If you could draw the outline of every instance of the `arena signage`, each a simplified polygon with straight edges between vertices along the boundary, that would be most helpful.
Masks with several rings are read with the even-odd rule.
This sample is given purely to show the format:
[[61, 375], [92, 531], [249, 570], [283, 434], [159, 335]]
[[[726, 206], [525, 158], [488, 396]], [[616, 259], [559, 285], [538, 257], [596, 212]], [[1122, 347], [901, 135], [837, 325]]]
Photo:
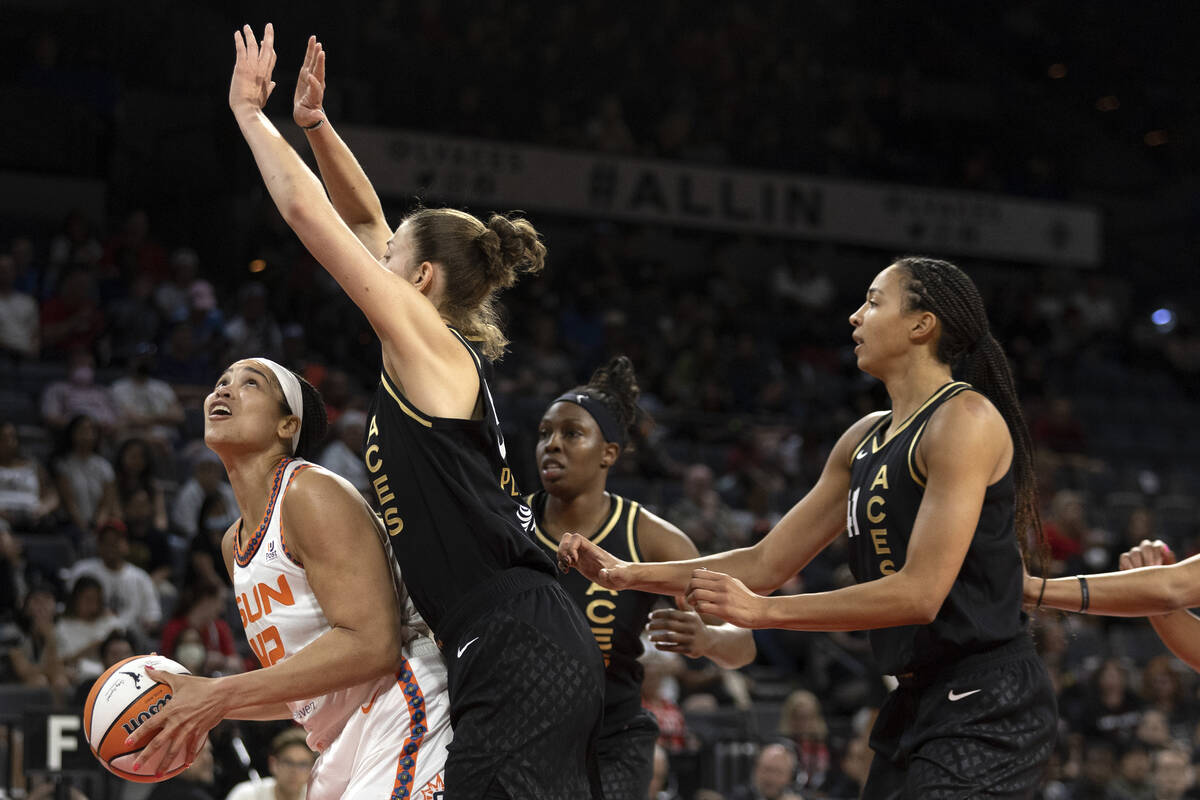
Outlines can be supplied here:
[[[471, 205], [477, 210], [509, 209], [544, 210], [566, 214], [877, 246], [888, 250], [983, 256], [1017, 261], [1088, 266], [1099, 264], [1101, 256], [1101, 226], [1099, 210], [1089, 206], [1028, 200], [989, 194], [926, 189], [913, 186], [825, 179], [793, 174], [720, 168], [666, 161], [609, 156], [583, 152], [377, 128], [346, 126], [340, 130], [382, 196]], [[295, 143], [302, 145], [292, 124], [286, 127]]]

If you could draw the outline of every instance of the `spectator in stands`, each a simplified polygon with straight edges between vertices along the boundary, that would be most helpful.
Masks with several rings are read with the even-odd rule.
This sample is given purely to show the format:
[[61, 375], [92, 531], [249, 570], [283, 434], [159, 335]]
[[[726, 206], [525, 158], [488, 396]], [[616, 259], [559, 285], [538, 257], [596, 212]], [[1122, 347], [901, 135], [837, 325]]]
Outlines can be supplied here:
[[[124, 629], [115, 629], [99, 644], [99, 651], [100, 665], [102, 672], [119, 662], [137, 655], [134, 639]], [[85, 681], [76, 685], [73, 706], [78, 709], [82, 709], [92, 686], [93, 682]]]
[[336, 424], [331, 425], [334, 435], [321, 453], [318, 463], [337, 474], [345, 478], [370, 502], [373, 494], [369, 477], [361, 454], [367, 420], [366, 413], [353, 409], [343, 413]]
[[171, 252], [169, 260], [169, 275], [156, 288], [154, 294], [154, 302], [164, 317], [173, 322], [179, 322], [187, 319], [190, 315], [192, 302], [190, 290], [198, 275], [200, 261], [198, 253], [190, 247], [180, 247]]
[[1182, 747], [1172, 746], [1158, 750], [1153, 756], [1152, 781], [1154, 788], [1154, 800], [1180, 800], [1194, 796], [1189, 792], [1195, 781], [1195, 771], [1190, 753]]
[[68, 360], [68, 379], [55, 381], [48, 385], [42, 395], [41, 410], [44, 421], [51, 430], [61, 430], [77, 415], [86, 414], [107, 433], [116, 425], [119, 419], [119, 413], [110, 389], [95, 382], [95, 364], [90, 350], [79, 348], [72, 351]]
[[167, 272], [166, 251], [154, 238], [151, 232], [149, 216], [144, 209], [134, 209], [126, 217], [120, 230], [111, 236], [106, 243], [102, 262], [115, 268], [120, 275], [129, 280], [138, 275], [148, 276], [156, 283], [164, 279]]
[[1154, 800], [1154, 787], [1150, 780], [1151, 766], [1150, 752], [1143, 743], [1135, 741], [1119, 747], [1116, 775], [1110, 783], [1109, 791], [1111, 796], [1120, 800]]
[[293, 727], [278, 734], [272, 739], [268, 761], [269, 777], [261, 780], [244, 782], [235, 786], [227, 796], [225, 800], [304, 800], [309, 776], [315, 761], [315, 755], [306, 745], [306, 735], [303, 729]]
[[675, 522], [692, 540], [702, 554], [721, 552], [742, 545], [745, 541], [733, 511], [723, 501], [714, 486], [714, 475], [712, 469], [704, 464], [694, 464], [685, 471], [683, 482], [683, 497], [668, 510], [667, 517]]
[[112, 611], [105, 607], [102, 588], [98, 580], [89, 575], [82, 575], [75, 582], [71, 589], [64, 614], [60, 617], [55, 626], [55, 633], [59, 654], [74, 682], [87, 681], [101, 675], [103, 668], [100, 646], [108, 636], [122, 627], [121, 622]]
[[1101, 738], [1090, 738], [1085, 740], [1083, 747], [1083, 760], [1079, 776], [1067, 784], [1069, 793], [1068, 797], [1072, 800], [1116, 800], [1109, 792], [1109, 786], [1114, 777], [1115, 769], [1116, 746], [1113, 741]]
[[196, 332], [190, 322], [181, 322], [170, 328], [164, 351], [160, 356], [157, 377], [167, 381], [173, 386], [182, 403], [192, 407], [210, 390], [212, 370], [211, 347], [198, 340]]
[[157, 480], [157, 476], [161, 474], [155, 463], [154, 455], [146, 441], [136, 437], [125, 440], [118, 449], [114, 460], [115, 482], [118, 500], [123, 517], [126, 513], [126, 507], [131, 497], [137, 492], [144, 492], [149, 496], [152, 506], [152, 520], [155, 528], [165, 531], [168, 525], [165, 494]]
[[93, 231], [93, 223], [81, 209], [72, 209], [63, 220], [61, 229], [51, 238], [47, 256], [47, 275], [43, 287], [43, 296], [54, 290], [58, 281], [64, 273], [74, 268], [92, 269], [101, 261], [104, 251]]
[[40, 349], [39, 326], [39, 310], [34, 298], [16, 288], [17, 273], [15, 260], [10, 254], [0, 253], [0, 355], [17, 361], [37, 358]]
[[769, 744], [760, 751], [755, 763], [750, 783], [736, 788], [730, 796], [730, 800], [802, 800], [802, 796], [793, 790], [793, 784], [796, 767], [796, 759], [791, 749], [783, 744]]
[[56, 292], [44, 302], [41, 308], [41, 333], [42, 353], [43, 357], [60, 358], [74, 350], [92, 351], [105, 329], [106, 319], [98, 300], [95, 283], [91, 275], [81, 268], [75, 268], [65, 274]]
[[780, 714], [779, 733], [794, 744], [796, 759], [796, 777], [795, 784], [798, 789], [813, 790], [821, 789], [824, 785], [830, 768], [830, 753], [828, 745], [828, 727], [818, 698], [810, 691], [800, 689], [792, 692], [786, 699]]
[[178, 427], [184, 420], [184, 410], [169, 384], [152, 376], [155, 369], [156, 347], [149, 342], [139, 345], [129, 363], [129, 373], [113, 383], [111, 391], [119, 414], [119, 424], [125, 435], [142, 437], [154, 443], [160, 451], [165, 453], [179, 437]]
[[54, 513], [59, 507], [60, 502], [57, 490], [44, 466], [35, 460], [22, 454], [16, 426], [11, 421], [0, 422], [0, 519], [7, 521], [12, 528], [18, 531], [36, 531], [49, 529], [53, 524]]
[[190, 583], [199, 579], [228, 586], [232, 585], [229, 570], [225, 567], [222, 546], [222, 540], [227, 530], [238, 518], [238, 506], [230, 503], [222, 493], [214, 492], [205, 496], [198, 515], [197, 530], [189, 548], [185, 582]]
[[160, 651], [177, 661], [177, 646], [182, 647], [184, 631], [194, 631], [197, 635], [195, 640], [200, 649], [196, 657], [188, 658], [191, 662], [200, 664], [200, 670], [194, 672], [207, 675], [217, 672], [226, 674], [241, 672], [241, 663], [236, 655], [232, 634], [228, 625], [222, 617], [226, 596], [224, 586], [202, 578], [184, 587], [173, 617], [164, 625], [161, 638]]
[[1069, 723], [1071, 730], [1090, 738], [1107, 738], [1115, 742], [1130, 738], [1137, 727], [1143, 711], [1143, 703], [1130, 688], [1127, 670], [1119, 659], [1109, 657], [1100, 665], [1086, 685], [1075, 691], [1064, 694], [1060, 700], [1062, 717]]
[[150, 577], [146, 572], [127, 561], [129, 545], [126, 530], [119, 521], [112, 521], [101, 526], [97, 535], [97, 556], [81, 560], [67, 570], [67, 580], [73, 585], [74, 581], [85, 575], [95, 577], [103, 588], [104, 604], [118, 616], [122, 627], [138, 636], [149, 635], [157, 630], [162, 616], [159, 600]]
[[1185, 693], [1180, 673], [1174, 668], [1175, 660], [1168, 656], [1160, 655], [1153, 658], [1144, 666], [1141, 677], [1141, 694], [1148, 707], [1162, 713], [1166, 718], [1172, 739], [1187, 740], [1190, 736], [1195, 725], [1197, 709], [1195, 701]]
[[138, 350], [144, 343], [157, 341], [163, 329], [163, 319], [153, 299], [153, 284], [148, 276], [137, 276], [129, 286], [127, 292], [106, 305], [109, 348], [112, 360], [116, 362], [126, 362], [136, 357]]
[[1063, 394], [1056, 394], [1050, 398], [1044, 412], [1035, 417], [1031, 426], [1031, 433], [1038, 448], [1040, 457], [1051, 455], [1062, 456], [1084, 456], [1088, 448], [1086, 430], [1076, 414], [1070, 396]]
[[646, 652], [639, 658], [644, 670], [641, 691], [642, 706], [653, 714], [659, 728], [658, 744], [672, 754], [687, 752], [695, 749], [696, 743], [688, 730], [686, 720], [681, 709], [674, 700], [679, 690], [673, 678], [683, 670], [683, 659], [678, 654], [658, 651], [643, 637]]
[[832, 774], [824, 789], [826, 796], [832, 800], [858, 800], [869, 773], [872, 755], [869, 745], [869, 738], [865, 732], [850, 739], [845, 752], [839, 761], [837, 770]]
[[170, 530], [158, 527], [153, 502], [147, 490], [139, 488], [133, 491], [123, 503], [122, 518], [126, 527], [130, 544], [128, 557], [129, 561], [149, 574], [161, 599], [167, 604], [178, 592], [171, 580], [174, 561]]
[[15, 640], [8, 643], [7, 651], [9, 674], [15, 681], [29, 687], [48, 687], [57, 693], [66, 691], [70, 686], [62, 660], [59, 655], [55, 631], [55, 609], [56, 599], [49, 586], [38, 586], [31, 589], [24, 600], [18, 622], [18, 635]]
[[1052, 568], [1055, 575], [1091, 572], [1102, 568], [1110, 559], [1106, 532], [1089, 526], [1086, 511], [1085, 496], [1080, 492], [1064, 489], [1056, 492], [1051, 502], [1050, 513], [1043, 526], [1053, 563]]
[[1171, 732], [1166, 715], [1160, 710], [1151, 708], [1142, 712], [1135, 729], [1136, 739], [1149, 748], [1154, 749], [1168, 746], [1172, 741]]
[[119, 510], [115, 482], [115, 473], [110, 463], [97, 453], [99, 432], [91, 417], [80, 415], [73, 418], [60, 434], [60, 443], [57, 456], [52, 460], [52, 468], [56, 476], [58, 491], [64, 507], [74, 527], [77, 538], [89, 533], [97, 526], [116, 516]]
[[282, 358], [282, 331], [267, 307], [266, 288], [259, 282], [248, 282], [239, 291], [239, 311], [227, 324], [224, 331], [227, 341], [225, 361], [230, 363], [245, 353], [255, 353], [271, 359]]
[[[188, 447], [193, 450], [192, 474], [176, 494], [171, 505], [171, 521], [174, 527], [189, 540], [198, 532], [197, 525], [201, 508], [209, 494], [219, 494], [224, 501], [226, 509], [236, 517], [237, 504], [232, 489], [227, 480], [224, 468], [218, 456], [199, 441]], [[227, 572], [222, 565], [220, 572]]]

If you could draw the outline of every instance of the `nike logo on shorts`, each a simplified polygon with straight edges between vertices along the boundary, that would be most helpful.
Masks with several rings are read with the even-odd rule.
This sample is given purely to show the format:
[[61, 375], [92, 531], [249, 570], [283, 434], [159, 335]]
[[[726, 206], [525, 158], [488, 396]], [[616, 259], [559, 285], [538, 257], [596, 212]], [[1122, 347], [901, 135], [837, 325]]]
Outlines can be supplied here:
[[457, 657], [460, 658], [469, 646], [470, 646], [480, 638], [477, 636], [460, 647], [457, 651]]
[[948, 694], [948, 698], [952, 703], [982, 691], [981, 689], [974, 689], [974, 690], [958, 693], [951, 689]]
[[369, 712], [375, 703], [379, 695], [381, 690], [377, 689], [370, 701], [367, 705], [360, 707], [361, 713], [365, 714], [369, 713]]

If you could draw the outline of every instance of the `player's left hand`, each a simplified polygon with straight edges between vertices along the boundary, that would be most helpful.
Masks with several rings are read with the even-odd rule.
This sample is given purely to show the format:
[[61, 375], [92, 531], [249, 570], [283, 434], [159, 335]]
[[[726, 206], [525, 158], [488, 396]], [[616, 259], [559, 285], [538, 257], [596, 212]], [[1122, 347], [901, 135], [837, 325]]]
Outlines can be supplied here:
[[1119, 559], [1119, 570], [1125, 570], [1151, 566], [1170, 565], [1176, 563], [1176, 558], [1168, 546], [1161, 540], [1153, 540], [1143, 539], [1141, 543], [1122, 554]]
[[188, 764], [193, 761], [205, 744], [209, 732], [224, 718], [225, 710], [222, 694], [218, 689], [216, 680], [190, 675], [167, 672], [147, 667], [144, 671], [153, 681], [167, 683], [171, 688], [170, 699], [161, 710], [140, 726], [125, 740], [129, 747], [144, 745], [135, 765], [136, 769], [161, 774], [183, 754]]
[[236, 57], [229, 95], [229, 105], [234, 112], [244, 108], [262, 109], [275, 86], [271, 78], [276, 59], [276, 54], [273, 45], [274, 37], [273, 24], [266, 23], [261, 46], [256, 40], [251, 26], [246, 24], [241, 31], [234, 33]]
[[698, 613], [712, 615], [742, 628], [756, 628], [761, 621], [766, 599], [748, 589], [743, 582], [726, 574], [705, 569], [695, 569], [685, 595], [688, 604]]
[[661, 608], [651, 612], [647, 629], [656, 648], [661, 651], [679, 653], [692, 658], [697, 658], [707, 655], [712, 642], [708, 627], [696, 611]]

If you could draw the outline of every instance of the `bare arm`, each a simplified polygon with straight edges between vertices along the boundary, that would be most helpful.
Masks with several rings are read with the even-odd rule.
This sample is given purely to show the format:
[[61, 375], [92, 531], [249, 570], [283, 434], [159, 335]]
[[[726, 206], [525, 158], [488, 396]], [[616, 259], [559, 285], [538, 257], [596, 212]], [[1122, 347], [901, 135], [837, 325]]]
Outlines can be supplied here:
[[[1167, 614], [1149, 617], [1151, 623], [1160, 638], [1175, 655], [1190, 666], [1193, 670], [1200, 671], [1200, 619], [1185, 608]], [[1143, 540], [1140, 544], [1121, 555], [1119, 563], [1122, 571], [1146, 567], [1175, 564], [1175, 557], [1162, 541]]]
[[712, 570], [734, 576], [758, 593], [774, 591], [802, 568], [844, 530], [846, 501], [849, 485], [851, 452], [879, 417], [870, 414], [846, 431], [830, 453], [820, 479], [810, 492], [786, 514], [764, 539], [753, 546], [688, 560], [649, 564], [631, 564], [620, 561], [577, 534], [565, 533], [558, 549], [560, 569], [576, 568], [592, 581], [617, 590], [629, 588], [675, 596], [683, 595], [696, 569]]
[[696, 573], [686, 598], [697, 611], [712, 613], [745, 627], [832, 631], [862, 630], [905, 625], [927, 624], [935, 618], [958, 575], [977, 526], [987, 488], [997, 472], [1004, 474], [1013, 450], [1005, 421], [982, 396], [969, 392], [947, 403], [932, 417], [918, 450], [924, 453], [926, 488], [911, 534], [904, 564], [894, 573], [834, 591], [779, 597], [760, 597], [731, 577], [712, 572]]
[[322, 185], [261, 110], [274, 85], [270, 77], [274, 65], [273, 28], [268, 23], [261, 49], [248, 25], [235, 38], [237, 58], [230, 89], [230, 105], [244, 137], [250, 147], [267, 188], [281, 214], [311, 254], [324, 267], [363, 312], [381, 341], [385, 367], [403, 386], [407, 395], [422, 411], [437, 416], [469, 418], [476, 404], [479, 387], [474, 363], [455, 335], [449, 331], [436, 308], [413, 284], [383, 266], [358, 239], [334, 209]]
[[154, 718], [155, 726], [144, 735], [139, 727], [134, 743], [148, 739], [159, 728], [162, 732], [147, 745], [141, 763], [151, 766], [172, 761], [178, 752], [195, 753], [209, 730], [224, 718], [238, 718], [276, 712], [280, 703], [318, 696], [380, 677], [397, 667], [401, 650], [399, 614], [389, 564], [372, 514], [354, 488], [342, 479], [310, 470], [300, 474], [289, 489], [281, 512], [289, 546], [304, 565], [308, 581], [331, 628], [301, 650], [274, 665], [254, 671], [211, 680], [156, 672], [151, 677], [170, 683], [174, 695], [171, 705]]
[[[659, 609], [652, 612], [649, 625], [650, 637], [657, 649], [668, 652], [677, 652], [693, 658], [706, 657], [722, 667], [735, 669], [749, 663], [755, 658], [756, 648], [751, 631], [731, 625], [716, 617], [701, 617], [697, 612], [682, 609]], [[637, 544], [648, 561], [684, 560], [698, 557], [699, 553], [693, 542], [677, 527], [644, 510], [640, 514]]]
[[323, 97], [325, 89], [325, 51], [315, 36], [310, 36], [304, 61], [298, 77], [294, 98], [293, 119], [304, 130], [317, 162], [320, 174], [335, 210], [359, 240], [376, 259], [382, 258], [391, 234], [378, 196], [365, 173], [349, 148], [333, 128], [323, 109]]
[[[1100, 615], [1130, 617], [1161, 615], [1200, 605], [1200, 556], [1195, 556], [1177, 564], [1141, 567], [1124, 572], [1105, 573], [1086, 576], [1089, 598], [1087, 613]], [[1041, 606], [1075, 612], [1082, 609], [1082, 584], [1075, 576], [1046, 580]], [[1027, 605], [1035, 604], [1041, 591], [1042, 578], [1026, 576], [1024, 593]]]

